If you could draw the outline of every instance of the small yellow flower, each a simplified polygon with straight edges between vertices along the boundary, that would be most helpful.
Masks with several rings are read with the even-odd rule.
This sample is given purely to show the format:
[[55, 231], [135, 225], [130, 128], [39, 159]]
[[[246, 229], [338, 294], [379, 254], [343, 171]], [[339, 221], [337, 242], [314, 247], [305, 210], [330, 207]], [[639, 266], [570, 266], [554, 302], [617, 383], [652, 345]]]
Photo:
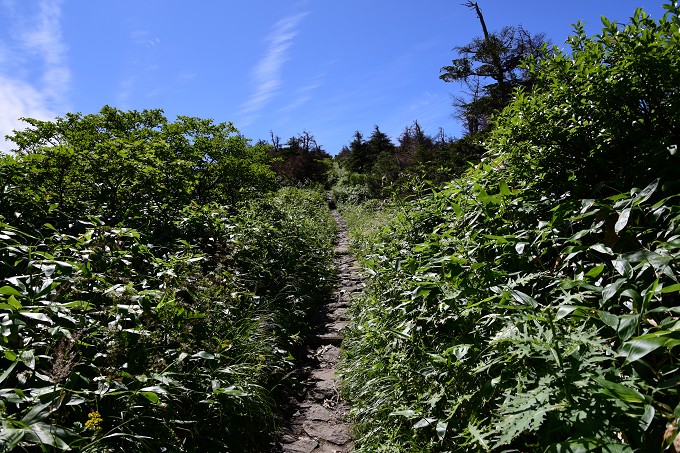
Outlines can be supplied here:
[[91, 429], [96, 432], [100, 432], [102, 429], [101, 424], [103, 421], [99, 412], [95, 410], [96, 411], [91, 411], [88, 415], [88, 419], [85, 423], [85, 427], [88, 429]]

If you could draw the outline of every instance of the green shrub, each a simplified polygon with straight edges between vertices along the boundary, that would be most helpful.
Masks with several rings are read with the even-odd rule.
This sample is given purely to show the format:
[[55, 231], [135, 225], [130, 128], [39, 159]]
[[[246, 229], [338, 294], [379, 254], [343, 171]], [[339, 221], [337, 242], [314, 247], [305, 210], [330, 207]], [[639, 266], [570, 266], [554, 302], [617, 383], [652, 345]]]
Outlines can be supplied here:
[[[98, 116], [69, 115], [55, 124], [35, 122], [34, 129], [14, 135], [23, 152], [0, 161], [0, 173], [9, 176], [0, 199], [0, 352], [0, 450], [165, 451], [263, 451], [279, 421], [278, 400], [289, 385], [294, 359], [292, 354], [307, 326], [307, 317], [332, 285], [332, 244], [336, 227], [321, 193], [291, 188], [273, 192], [269, 173], [256, 150], [247, 151], [245, 140], [230, 126], [190, 119], [167, 125], [154, 112], [126, 113], [106, 109]], [[166, 160], [169, 148], [199, 156], [198, 161]], [[107, 165], [98, 172], [88, 159]], [[68, 154], [70, 160], [61, 167], [58, 160]], [[174, 168], [178, 174], [159, 174]], [[186, 167], [201, 166], [185, 174]]]
[[[365, 294], [353, 307], [354, 318], [345, 341], [344, 391], [352, 403], [360, 451], [660, 451], [677, 436], [680, 399], [678, 392], [678, 304], [680, 300], [680, 190], [677, 183], [676, 131], [661, 124], [677, 122], [678, 84], [677, 46], [680, 39], [678, 7], [667, 5], [668, 15], [657, 23], [638, 10], [630, 25], [620, 29], [605, 22], [603, 34], [587, 40], [579, 30], [569, 59], [559, 52], [536, 68], [540, 86], [532, 93], [520, 94], [498, 119], [487, 144], [492, 154], [461, 178], [404, 208], [362, 253], [373, 277]], [[637, 69], [656, 64], [664, 76], [645, 78]], [[621, 85], [609, 87], [608, 76]]]

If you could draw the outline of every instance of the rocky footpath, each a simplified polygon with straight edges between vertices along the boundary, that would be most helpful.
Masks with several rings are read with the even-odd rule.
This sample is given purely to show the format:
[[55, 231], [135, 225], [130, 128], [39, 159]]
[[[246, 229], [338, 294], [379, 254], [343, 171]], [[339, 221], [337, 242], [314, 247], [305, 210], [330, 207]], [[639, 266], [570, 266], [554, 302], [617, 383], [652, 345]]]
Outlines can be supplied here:
[[298, 397], [291, 405], [288, 418], [276, 443], [272, 447], [271, 452], [296, 453], [345, 453], [353, 450], [351, 429], [345, 420], [349, 409], [339, 395], [339, 382], [336, 374], [344, 328], [348, 322], [347, 313], [352, 297], [364, 288], [359, 268], [349, 252], [348, 247], [349, 241], [345, 222], [336, 210], [332, 208], [332, 213], [337, 221], [339, 228], [335, 249], [335, 257], [338, 276], [335, 290], [330, 299], [321, 309], [315, 322], [316, 328], [312, 334], [308, 335], [302, 350], [301, 366], [298, 372], [302, 379], [303, 385]]

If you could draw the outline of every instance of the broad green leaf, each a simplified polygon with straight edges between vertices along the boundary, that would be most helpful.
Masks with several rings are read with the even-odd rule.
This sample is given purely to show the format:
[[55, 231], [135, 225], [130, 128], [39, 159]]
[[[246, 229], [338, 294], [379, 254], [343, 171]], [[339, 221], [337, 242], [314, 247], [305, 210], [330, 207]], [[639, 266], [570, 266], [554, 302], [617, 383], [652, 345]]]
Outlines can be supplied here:
[[588, 248], [601, 253], [609, 255], [613, 255], [613, 253], [612, 249], [608, 247], [603, 244], [596, 244]]
[[409, 409], [410, 410], [405, 410], [395, 411], [390, 413], [389, 416], [400, 416], [404, 417], [409, 418], [415, 417], [417, 414], [417, 412]]
[[527, 243], [522, 242], [518, 242], [515, 246], [515, 249], [518, 254], [523, 254], [526, 247]]
[[626, 209], [622, 210], [616, 223], [615, 224], [614, 229], [615, 233], [619, 233], [625, 228], [628, 223], [631, 211], [629, 207]]
[[96, 307], [87, 301], [77, 300], [79, 301], [74, 301], [58, 305], [61, 307], [67, 308], [71, 308], [83, 310], [90, 310]]
[[619, 290], [623, 284], [627, 282], [627, 279], [622, 278], [606, 286], [602, 292], [602, 301], [606, 301], [614, 297]]
[[[58, 282], [54, 282], [52, 278], [47, 278], [43, 283], [40, 289], [36, 295], [36, 297], [41, 297], [51, 293], [51, 291], [60, 285], [60, 283]], [[55, 269], [57, 267], [55, 266], [51, 266], [51, 268]]]
[[622, 258], [618, 258], [612, 262], [614, 267], [621, 276], [631, 279], [633, 273], [633, 269], [629, 262]]
[[22, 351], [19, 355], [20, 359], [29, 369], [34, 370], [35, 370], [36, 361], [35, 356], [34, 350], [24, 350], [26, 351]]
[[647, 431], [653, 420], [655, 415], [655, 410], [652, 405], [648, 405], [645, 407], [645, 411], [640, 420], [640, 424], [639, 425], [642, 431]]
[[606, 311], [598, 311], [598, 314], [603, 323], [612, 328], [618, 330], [619, 322], [619, 317], [610, 313]]
[[63, 428], [42, 422], [30, 424], [26, 429], [27, 433], [25, 437], [27, 440], [33, 438], [33, 440], [40, 444], [47, 445], [63, 450], [71, 450], [71, 449], [67, 442], [61, 437], [72, 436], [73, 434], [68, 432]]
[[467, 354], [469, 350], [470, 346], [471, 345], [465, 344], [460, 344], [458, 345], [457, 345], [447, 349], [446, 352], [448, 354], [453, 354], [458, 360], [462, 360]]
[[439, 421], [436, 426], [436, 431], [438, 439], [441, 441], [445, 438], [448, 425], [448, 421]]
[[214, 390], [214, 393], [219, 394], [225, 394], [231, 396], [239, 397], [239, 398], [248, 396], [249, 394], [246, 392], [234, 386], [229, 386], [231, 387], [223, 388], [219, 388]]
[[619, 317], [619, 324], [617, 329], [619, 337], [624, 341], [630, 339], [636, 332], [638, 328], [639, 324], [639, 315], [623, 315]]
[[9, 426], [3, 426], [3, 428], [0, 432], [0, 445], [8, 451], [12, 451], [17, 447], [24, 437], [25, 431], [21, 429], [17, 429], [13, 428]]
[[675, 284], [663, 288], [660, 292], [664, 294], [676, 292], [680, 292], [680, 284]]
[[53, 322], [51, 318], [43, 313], [35, 312], [22, 311], [18, 313], [20, 314], [20, 315], [40, 322], [44, 322], [49, 324], [53, 324]]
[[635, 453], [632, 447], [628, 445], [624, 444], [616, 443], [608, 443], [602, 446], [602, 453]]
[[594, 379], [602, 388], [600, 392], [629, 403], [640, 403], [645, 402], [645, 397], [636, 390], [617, 383], [600, 378], [596, 378]]
[[0, 294], [5, 295], [19, 297], [23, 297], [23, 294], [14, 288], [9, 286], [5, 286], [0, 288]]
[[640, 306], [642, 301], [642, 297], [640, 295], [636, 290], [630, 288], [625, 290], [621, 293], [621, 297], [627, 297], [631, 299], [632, 299], [634, 308], [636, 310], [640, 310]]
[[3, 373], [0, 377], [0, 383], [4, 382], [9, 376], [13, 371], [16, 366], [19, 362], [17, 361], [13, 361], [9, 366]]
[[512, 195], [512, 191], [509, 188], [506, 181], [502, 180], [499, 182], [500, 193], [505, 196], [509, 196]]
[[587, 273], [586, 272], [586, 277], [591, 277], [589, 278], [596, 279], [600, 275], [605, 268], [605, 264], [601, 264], [593, 268]]
[[666, 344], [667, 338], [657, 334], [647, 334], [633, 339], [623, 344], [619, 351], [619, 356], [625, 357], [626, 361], [630, 363], [638, 360]]
[[24, 423], [28, 425], [45, 420], [49, 415], [53, 411], [49, 410], [51, 403], [37, 404], [20, 420]]
[[418, 429], [429, 426], [436, 422], [438, 420], [435, 418], [423, 418], [417, 422], [413, 425], [413, 429]]
[[141, 389], [140, 388], [140, 392], [153, 392], [159, 394], [166, 394], [168, 390], [160, 386], [157, 385], [153, 386], [148, 386]]
[[140, 391], [139, 393], [152, 403], [154, 404], [158, 404], [160, 400], [158, 394], [152, 391]]
[[538, 306], [538, 302], [533, 298], [527, 294], [521, 291], [512, 289], [511, 288], [510, 292], [515, 300], [523, 304], [528, 305], [534, 308]]
[[504, 236], [492, 235], [488, 234], [484, 234], [483, 237], [488, 239], [492, 239], [494, 241], [498, 244], [505, 244], [509, 242], [509, 240]]
[[648, 200], [651, 196], [656, 190], [660, 181], [661, 180], [657, 179], [651, 183], [642, 190], [636, 197], [634, 201], [634, 207]]
[[88, 402], [88, 400], [84, 398], [77, 395], [71, 394], [68, 398], [66, 404], [68, 406], [77, 406]]
[[582, 316], [586, 314], [589, 309], [588, 307], [572, 305], [560, 305], [557, 311], [556, 320], [559, 320], [573, 313], [580, 312], [575, 314]]
[[658, 278], [648, 286], [649, 287], [644, 290], [642, 294], [643, 298], [643, 305], [641, 308], [641, 312], [645, 312], [653, 297], [658, 294], [662, 291], [663, 287], [660, 283]]
[[7, 299], [7, 303], [15, 309], [17, 310], [21, 310], [23, 307], [21, 303], [16, 299], [14, 295], [9, 295], [11, 296]]

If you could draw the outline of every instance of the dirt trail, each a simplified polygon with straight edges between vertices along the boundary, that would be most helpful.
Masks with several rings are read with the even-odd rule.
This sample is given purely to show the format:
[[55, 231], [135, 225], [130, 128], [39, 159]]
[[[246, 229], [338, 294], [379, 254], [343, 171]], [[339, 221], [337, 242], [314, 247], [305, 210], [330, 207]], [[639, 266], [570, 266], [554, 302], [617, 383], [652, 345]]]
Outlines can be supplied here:
[[335, 248], [335, 259], [338, 270], [338, 277], [336, 287], [330, 299], [322, 308], [315, 323], [316, 329], [307, 337], [303, 352], [302, 364], [299, 372], [303, 380], [303, 385], [298, 400], [292, 405], [288, 420], [272, 451], [287, 453], [345, 453], [353, 450], [350, 426], [345, 421], [348, 410], [347, 406], [340, 397], [338, 390], [339, 383], [336, 371], [340, 353], [340, 345], [343, 337], [342, 330], [348, 323], [347, 314], [351, 298], [364, 288], [359, 268], [348, 250], [348, 238], [346, 224], [337, 211], [332, 209], [332, 213], [339, 227]]

